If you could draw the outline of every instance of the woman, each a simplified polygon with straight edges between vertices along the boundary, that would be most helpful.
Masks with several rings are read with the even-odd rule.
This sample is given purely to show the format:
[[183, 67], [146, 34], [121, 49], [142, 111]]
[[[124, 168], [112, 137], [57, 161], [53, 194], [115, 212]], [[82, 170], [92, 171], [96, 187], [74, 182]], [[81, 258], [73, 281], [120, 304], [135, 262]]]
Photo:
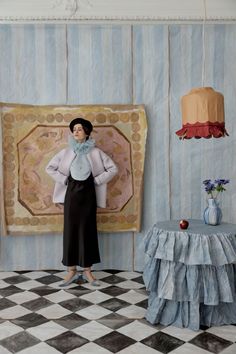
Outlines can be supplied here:
[[53, 203], [64, 203], [63, 255], [62, 264], [68, 267], [68, 271], [64, 281], [61, 285], [63, 287], [77, 281], [82, 276], [77, 273], [76, 265], [84, 268], [84, 275], [92, 286], [99, 286], [99, 282], [96, 280], [91, 272], [91, 266], [96, 263], [100, 262], [98, 243], [96, 217], [96, 207], [106, 207], [106, 196], [107, 184], [118, 171], [116, 166], [110, 157], [101, 150], [95, 146], [95, 141], [89, 137], [93, 127], [91, 122], [82, 118], [76, 118], [70, 122], [69, 128], [72, 134], [69, 139], [69, 147], [62, 150], [51, 159], [46, 168], [46, 172], [56, 181], [53, 196]]

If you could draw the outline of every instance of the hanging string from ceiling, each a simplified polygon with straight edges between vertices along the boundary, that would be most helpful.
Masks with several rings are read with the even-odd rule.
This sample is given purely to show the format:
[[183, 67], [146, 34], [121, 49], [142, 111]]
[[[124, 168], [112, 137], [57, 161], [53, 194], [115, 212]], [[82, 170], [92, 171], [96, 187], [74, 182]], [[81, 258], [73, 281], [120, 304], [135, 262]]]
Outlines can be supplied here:
[[182, 123], [182, 128], [176, 132], [180, 139], [202, 138], [212, 138], [210, 137], [218, 138], [226, 136], [228, 134], [225, 128], [224, 97], [221, 93], [216, 91], [211, 87], [205, 86], [206, 47], [206, 36], [205, 31], [207, 15], [206, 10], [206, 0], [203, 0], [204, 13], [202, 31], [202, 87], [192, 89], [185, 95], [181, 99]]

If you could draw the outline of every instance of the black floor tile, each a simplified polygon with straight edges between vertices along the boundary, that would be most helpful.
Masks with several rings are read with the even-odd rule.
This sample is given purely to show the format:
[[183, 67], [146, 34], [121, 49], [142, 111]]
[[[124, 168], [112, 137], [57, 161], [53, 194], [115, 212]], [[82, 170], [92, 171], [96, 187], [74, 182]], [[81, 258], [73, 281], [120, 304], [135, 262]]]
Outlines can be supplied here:
[[77, 296], [75, 297], [79, 297], [86, 294], [91, 293], [91, 290], [88, 289], [81, 286], [76, 286], [72, 288], [65, 289], [65, 291], [71, 294]]
[[5, 309], [8, 308], [15, 306], [16, 306], [16, 303], [11, 301], [6, 298], [2, 298], [1, 300], [0, 298], [0, 311]]
[[48, 319], [41, 315], [36, 313], [30, 313], [25, 315], [11, 321], [13, 323], [25, 329], [32, 327], [34, 327], [42, 324], [48, 322]]
[[100, 291], [108, 295], [113, 296], [118, 296], [128, 292], [130, 290], [128, 289], [123, 289], [119, 287], [115, 286], [110, 286], [104, 289], [101, 289]]
[[162, 353], [166, 354], [172, 351], [185, 343], [185, 342], [174, 337], [164, 333], [160, 331], [140, 341], [142, 343]]
[[107, 277], [103, 278], [102, 277], [102, 281], [107, 283], [110, 284], [117, 284], [121, 282], [126, 281], [127, 279], [120, 277], [117, 275], [113, 274]]
[[144, 281], [142, 276], [139, 276], [139, 277], [131, 279], [133, 281], [144, 285]]
[[219, 337], [213, 334], [207, 332], [201, 333], [195, 337], [189, 342], [201, 348], [209, 351], [213, 353], [219, 353], [229, 346], [233, 344], [233, 343], [229, 341]]
[[14, 294], [22, 292], [22, 289], [19, 288], [13, 285], [0, 289], [0, 295], [3, 297], [7, 297], [11, 295], [15, 295]]
[[32, 288], [30, 291], [35, 293], [36, 294], [40, 296], [44, 296], [52, 294], [57, 292], [61, 290], [62, 289], [54, 289], [50, 287], [45, 285], [46, 286], [35, 287], [37, 288]]
[[57, 282], [62, 281], [62, 278], [54, 275], [50, 275], [42, 277], [41, 277], [37, 279], [37, 281], [46, 285], [47, 285]]
[[75, 312], [83, 309], [89, 306], [94, 305], [90, 302], [79, 298], [74, 298], [72, 299], [66, 300], [59, 303], [59, 305], [60, 305], [65, 308], [73, 312]]
[[77, 314], [73, 313], [68, 315], [67, 315], [59, 319], [54, 319], [53, 321], [62, 326], [70, 330], [90, 322], [89, 320]]
[[108, 350], [114, 353], [115, 353], [126, 348], [131, 345], [135, 343], [135, 342], [136, 341], [131, 338], [117, 332], [114, 331], [94, 341], [95, 343]]
[[0, 340], [0, 345], [4, 347], [8, 350], [13, 353], [15, 353], [19, 352], [19, 351], [33, 346], [39, 343], [41, 341], [30, 334], [24, 331], [23, 331], [16, 334], [6, 338], [2, 340]]
[[135, 305], [143, 308], [146, 309], [148, 308], [148, 299], [146, 299], [142, 300], [142, 301], [135, 304]]
[[29, 301], [26, 302], [22, 304], [22, 306], [34, 312], [35, 311], [37, 311], [48, 306], [52, 305], [54, 304], [50, 301], [42, 297], [40, 297], [40, 298]]
[[115, 330], [132, 322], [134, 321], [120, 315], [116, 313], [112, 313], [97, 320], [97, 322], [98, 322], [114, 330]]
[[59, 351], [63, 353], [66, 353], [73, 350], [74, 349], [80, 347], [85, 344], [88, 343], [88, 340], [72, 332], [68, 331], [55, 337], [45, 341], [47, 344], [53, 347]]
[[4, 280], [6, 283], [14, 285], [17, 284], [24, 282], [31, 280], [30, 279], [21, 275], [15, 275], [17, 276], [13, 276], [6, 278], [4, 278]]
[[99, 303], [99, 306], [101, 306], [111, 311], [115, 312], [119, 310], [128, 306], [130, 306], [130, 303], [128, 303], [120, 299], [116, 298], [112, 298], [110, 299], [105, 301], [101, 303]]

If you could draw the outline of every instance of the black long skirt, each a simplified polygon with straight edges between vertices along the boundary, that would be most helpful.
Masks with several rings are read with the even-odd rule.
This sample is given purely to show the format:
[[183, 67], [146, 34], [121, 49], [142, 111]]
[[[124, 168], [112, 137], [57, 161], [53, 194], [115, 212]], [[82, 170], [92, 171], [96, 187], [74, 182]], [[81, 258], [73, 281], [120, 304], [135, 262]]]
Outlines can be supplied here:
[[72, 266], [77, 265], [83, 267], [89, 267], [96, 263], [100, 262], [97, 231], [96, 214], [96, 197], [93, 177], [91, 173], [88, 179], [81, 181], [74, 180], [70, 175], [69, 177], [67, 190], [64, 205], [64, 221], [63, 244], [63, 256], [62, 263], [66, 266]]

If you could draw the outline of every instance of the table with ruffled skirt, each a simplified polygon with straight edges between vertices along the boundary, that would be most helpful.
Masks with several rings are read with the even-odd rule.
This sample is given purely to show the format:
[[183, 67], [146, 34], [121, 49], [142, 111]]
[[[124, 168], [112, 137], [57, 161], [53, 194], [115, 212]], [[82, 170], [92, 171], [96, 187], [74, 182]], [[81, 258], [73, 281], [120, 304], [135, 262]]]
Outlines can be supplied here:
[[197, 331], [201, 325], [208, 326], [217, 326], [227, 324], [236, 324], [236, 225], [225, 223], [215, 226], [206, 225], [200, 220], [190, 220], [188, 230], [180, 230], [178, 221], [158, 222], [151, 228], [145, 237], [144, 241], [146, 260], [143, 274], [144, 282], [149, 294], [146, 318], [152, 324], [174, 325], [180, 327], [186, 327]]

